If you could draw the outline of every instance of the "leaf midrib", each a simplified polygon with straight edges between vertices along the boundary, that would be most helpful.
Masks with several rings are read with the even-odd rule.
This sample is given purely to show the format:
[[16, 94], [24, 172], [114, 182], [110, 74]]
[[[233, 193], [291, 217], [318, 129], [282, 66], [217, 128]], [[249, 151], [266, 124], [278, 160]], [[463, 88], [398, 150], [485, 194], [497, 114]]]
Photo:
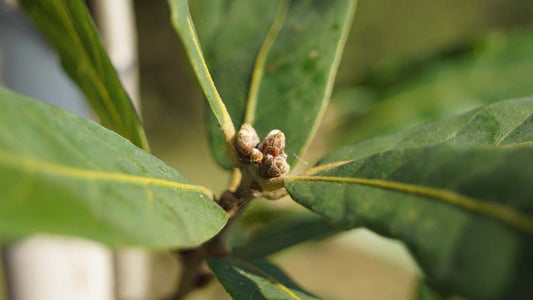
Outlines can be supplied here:
[[507, 137], [511, 134], [518, 128], [524, 124], [532, 115], [531, 113], [529, 114], [528, 114], [517, 124], [510, 130], [501, 137], [496, 144], [496, 146], [500, 146], [502, 142], [504, 142]]
[[349, 32], [352, 25], [357, 5], [357, 0], [349, 0], [349, 5], [345, 17], [347, 18], [342, 29], [341, 36], [337, 42], [335, 54], [333, 61], [329, 69], [328, 79], [325, 90], [324, 97], [316, 117], [305, 143], [303, 144], [298, 156], [302, 157], [306, 150], [310, 145], [319, 128], [319, 126], [328, 106], [330, 97], [333, 90], [335, 78], [343, 55], [344, 47], [349, 36]]
[[152, 185], [199, 192], [213, 199], [213, 193], [205, 187], [189, 184], [180, 183], [164, 179], [119, 173], [109, 172], [98, 170], [85, 169], [61, 165], [33, 158], [24, 157], [4, 150], [0, 150], [0, 166], [5, 166], [18, 169], [30, 173], [39, 173], [73, 179], [108, 181], [141, 185]]
[[422, 196], [444, 202], [476, 213], [494, 218], [512, 227], [533, 236], [533, 218], [514, 209], [496, 203], [474, 198], [451, 191], [436, 188], [397, 182], [377, 179], [373, 179], [349, 177], [310, 176], [291, 176], [287, 178], [287, 182], [294, 181], [314, 181], [355, 184], [376, 187], [401, 192]]

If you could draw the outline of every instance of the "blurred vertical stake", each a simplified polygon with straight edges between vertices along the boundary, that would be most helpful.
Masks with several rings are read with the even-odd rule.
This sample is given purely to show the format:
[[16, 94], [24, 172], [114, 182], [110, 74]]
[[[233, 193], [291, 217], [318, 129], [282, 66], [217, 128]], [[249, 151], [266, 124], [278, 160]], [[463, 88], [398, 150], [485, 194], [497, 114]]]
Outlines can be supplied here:
[[[116, 69], [121, 81], [131, 98], [138, 113], [140, 114], [139, 79], [137, 44], [137, 37], [133, 4], [131, 0], [94, 0], [92, 3], [95, 19], [111, 61]], [[115, 252], [115, 266], [117, 298], [127, 300], [146, 299], [150, 298], [150, 255], [145, 251], [137, 249], [125, 249]]]
[[46, 235], [40, 235], [23, 240], [11, 245], [7, 250], [7, 258], [9, 282], [13, 299], [32, 299], [47, 300], [70, 299], [93, 299], [110, 300], [114, 298], [113, 289], [112, 254], [107, 248], [95, 242], [79, 239]]
[[131, 0], [115, 0], [111, 1], [101, 0], [93, 0], [91, 6], [93, 9], [95, 20], [99, 29], [105, 46], [111, 61], [118, 73], [121, 81], [132, 100], [139, 114], [140, 111], [139, 88], [138, 55], [137, 52], [137, 36], [136, 32], [134, 8]]

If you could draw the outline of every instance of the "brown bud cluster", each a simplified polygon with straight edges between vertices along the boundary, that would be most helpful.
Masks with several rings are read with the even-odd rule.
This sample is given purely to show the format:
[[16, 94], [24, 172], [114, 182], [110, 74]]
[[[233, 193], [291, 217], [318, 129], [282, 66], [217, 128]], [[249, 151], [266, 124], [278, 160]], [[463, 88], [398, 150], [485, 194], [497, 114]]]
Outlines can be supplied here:
[[286, 160], [287, 156], [285, 152], [285, 137], [284, 133], [277, 129], [270, 131], [261, 143], [257, 134], [253, 127], [248, 124], [243, 124], [237, 135], [236, 147], [243, 161], [256, 164], [260, 175], [265, 178], [270, 178], [279, 177], [289, 172], [290, 167]]

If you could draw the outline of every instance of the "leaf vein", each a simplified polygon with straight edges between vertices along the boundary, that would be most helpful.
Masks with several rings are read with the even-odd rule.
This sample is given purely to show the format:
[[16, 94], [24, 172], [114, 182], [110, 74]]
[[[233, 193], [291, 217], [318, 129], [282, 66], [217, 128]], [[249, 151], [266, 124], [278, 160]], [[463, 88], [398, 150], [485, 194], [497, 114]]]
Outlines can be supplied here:
[[146, 184], [173, 188], [181, 190], [190, 190], [199, 192], [204, 194], [213, 199], [213, 193], [205, 187], [189, 184], [180, 183], [168, 180], [156, 178], [133, 175], [121, 173], [115, 173], [98, 170], [94, 170], [84, 169], [61, 165], [32, 158], [23, 157], [0, 149], [0, 165], [16, 168], [28, 172], [32, 172], [71, 178], [94, 180], [111, 181], [141, 185]]
[[531, 112], [529, 115], [528, 113], [524, 119], [523, 119], [515, 126], [501, 137], [496, 144], [496, 146], [498, 146], [513, 132], [525, 122], [528, 118], [532, 116]]
[[342, 183], [357, 184], [376, 187], [418, 195], [442, 201], [462, 208], [479, 214], [489, 216], [498, 220], [510, 226], [525, 232], [533, 236], [533, 218], [514, 209], [501, 205], [473, 198], [457, 193], [436, 188], [420, 186], [411, 184], [387, 181], [385, 180], [360, 178], [313, 176], [292, 176], [287, 178], [287, 181], [316, 181]]

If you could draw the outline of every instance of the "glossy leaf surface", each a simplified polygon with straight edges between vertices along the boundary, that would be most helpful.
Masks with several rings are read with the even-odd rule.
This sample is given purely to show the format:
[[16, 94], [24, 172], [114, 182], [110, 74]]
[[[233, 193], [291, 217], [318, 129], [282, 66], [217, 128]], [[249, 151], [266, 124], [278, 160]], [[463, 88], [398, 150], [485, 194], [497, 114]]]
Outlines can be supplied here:
[[229, 294], [236, 300], [245, 299], [274, 299], [279, 300], [286, 299], [290, 300], [301, 299], [319, 299], [299, 287], [286, 275], [276, 266], [269, 262], [262, 260], [251, 263], [237, 258], [212, 258], [208, 260], [209, 266]]
[[227, 220], [226, 213], [211, 199], [212, 195], [206, 188], [190, 184], [184, 177], [152, 155], [136, 147], [120, 136], [94, 123], [52, 106], [34, 101], [5, 90], [0, 90], [0, 189], [0, 242], [40, 232], [79, 236], [118, 246], [127, 245], [136, 245], [154, 248], [193, 247], [210, 238], [220, 230]]
[[[211, 69], [216, 84], [237, 128], [244, 122], [252, 123], [262, 138], [272, 129], [281, 129], [286, 135], [288, 160], [292, 164], [300, 157], [314, 134], [328, 101], [344, 44], [355, 8], [355, 1], [349, 0], [319, 1], [278, 1], [264, 0], [251, 2], [242, 0], [234, 1], [221, 0], [213, 2], [200, 0], [198, 16], [201, 22], [200, 39], [205, 47], [206, 59]], [[211, 118], [209, 128], [211, 142], [214, 155], [220, 165], [227, 168], [229, 164], [224, 156], [222, 139], [218, 135], [217, 123]]]
[[79, 87], [98, 116], [102, 125], [113, 130], [129, 140], [138, 147], [148, 150], [149, 148], [143, 128], [128, 95], [124, 89], [103, 47], [94, 24], [84, 3], [79, 0], [22, 0], [20, 2], [36, 24], [56, 49], [60, 57], [63, 68]]
[[[320, 172], [307, 176], [295, 176], [288, 179], [287, 188], [294, 200], [340, 225], [353, 227], [364, 226], [379, 233], [405, 242], [434, 286], [443, 293], [453, 293], [477, 299], [531, 298], [530, 280], [533, 276], [533, 209], [533, 98], [524, 98], [499, 102], [444, 121], [433, 123], [394, 135], [377, 138], [341, 149], [326, 158]], [[328, 163], [345, 161], [345, 163], [328, 169]]]

